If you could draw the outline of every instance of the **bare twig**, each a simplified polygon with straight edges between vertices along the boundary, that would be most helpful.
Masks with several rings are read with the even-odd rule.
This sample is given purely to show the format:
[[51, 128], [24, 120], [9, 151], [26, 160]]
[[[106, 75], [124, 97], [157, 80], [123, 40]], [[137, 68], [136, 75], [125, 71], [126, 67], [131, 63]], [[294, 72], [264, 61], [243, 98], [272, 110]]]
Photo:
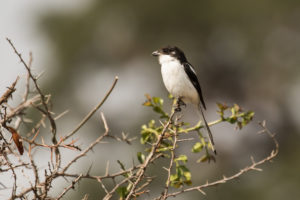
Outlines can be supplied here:
[[177, 119], [176, 117], [175, 124], [176, 128], [174, 133], [174, 137], [173, 137], [174, 139], [172, 149], [170, 150], [171, 156], [169, 166], [167, 169], [168, 175], [166, 183], [165, 189], [162, 196], [161, 196], [163, 200], [167, 199], [168, 190], [170, 185], [171, 171], [172, 168], [174, 163], [175, 156], [175, 152], [174, 152], [176, 147], [177, 141], [177, 132], [178, 128], [177, 123]]
[[12, 191], [11, 195], [11, 199], [14, 199], [16, 195], [17, 183], [17, 176], [14, 168], [10, 161], [5, 152], [4, 152], [3, 156], [6, 162], [6, 163], [9, 167], [12, 172], [14, 180], [13, 188]]
[[[26, 82], [25, 92], [23, 97], [23, 101], [26, 101], [28, 97], [30, 89], [30, 73], [27, 73]], [[32, 52], [31, 53], [30, 51], [29, 56], [28, 68], [31, 69], [33, 59]]]
[[100, 178], [96, 180], [98, 181], [105, 192], [107, 195], [109, 192], [104, 184]]
[[0, 122], [2, 125], [7, 121], [20, 114], [22, 114], [22, 112], [26, 109], [30, 107], [35, 103], [39, 101], [40, 99], [39, 95], [38, 95], [36, 96], [35, 96], [20, 104], [10, 112], [6, 115], [6, 118], [2, 119]]
[[37, 83], [37, 80], [32, 73], [30, 68], [27, 64], [22, 57], [22, 56], [17, 50], [11, 40], [7, 38], [7, 40], [13, 49], [16, 54], [19, 58], [22, 64], [23, 64], [27, 71], [35, 86], [35, 87], [39, 94], [41, 98], [42, 102], [43, 105], [48, 118], [50, 122], [53, 135], [53, 139], [55, 143], [56, 137], [56, 125], [54, 120], [50, 112], [50, 110], [46, 102], [46, 98], [42, 91], [41, 90]]
[[76, 179], [72, 181], [72, 182], [68, 187], [63, 190], [63, 192], [55, 199], [57, 200], [61, 199], [70, 189], [74, 189], [76, 183], [79, 182], [82, 177], [82, 174], [80, 174]]
[[[88, 174], [84, 175], [83, 174], [83, 178], [94, 179], [94, 180], [103, 179], [113, 179], [119, 176], [124, 176], [124, 174], [126, 174], [130, 173], [135, 170], [139, 169], [142, 165], [137, 165], [135, 166], [134, 166], [125, 170], [122, 170], [122, 171], [111, 174], [106, 174], [105, 172], [105, 175], [99, 176], [93, 176]], [[57, 176], [74, 177], [78, 176], [75, 174], [63, 173], [59, 172], [58, 174], [57, 172]]]
[[81, 153], [74, 158], [62, 169], [62, 173], [66, 172], [68, 168], [80, 158], [86, 155], [87, 153], [88, 152], [97, 144], [105, 137], [108, 135], [109, 131], [109, 129], [105, 118], [103, 113], [101, 113], [102, 120], [105, 128], [105, 130], [104, 134], [100, 136], [88, 147]]
[[16, 90], [15, 87], [17, 83], [17, 82], [19, 79], [19, 77], [16, 78], [16, 79], [12, 84], [0, 98], [0, 105], [5, 102], [7, 102], [10, 97], [11, 97], [13, 92]]
[[134, 176], [130, 176], [128, 177], [125, 179], [124, 179], [115, 185], [115, 187], [102, 199], [104, 200], [108, 200], [112, 198], [112, 196], [114, 193], [120, 186], [129, 181], [132, 179], [137, 178]]
[[118, 80], [118, 77], [116, 76], [114, 81], [110, 89], [106, 94], [99, 104], [92, 110], [88, 113], [88, 115], [84, 117], [84, 118], [73, 131], [68, 134], [64, 137], [64, 140], [66, 140], [72, 136], [87, 122], [92, 116], [103, 104], [109, 96], [113, 90]]
[[33, 187], [35, 192], [34, 192], [36, 196], [37, 199], [38, 197], [37, 192], [38, 188], [39, 187], [37, 187], [40, 182], [39, 177], [38, 169], [32, 156], [31, 148], [31, 144], [29, 147], [30, 150], [28, 152], [29, 157], [32, 168], [32, 170], [34, 174], [34, 179], [35, 179]]

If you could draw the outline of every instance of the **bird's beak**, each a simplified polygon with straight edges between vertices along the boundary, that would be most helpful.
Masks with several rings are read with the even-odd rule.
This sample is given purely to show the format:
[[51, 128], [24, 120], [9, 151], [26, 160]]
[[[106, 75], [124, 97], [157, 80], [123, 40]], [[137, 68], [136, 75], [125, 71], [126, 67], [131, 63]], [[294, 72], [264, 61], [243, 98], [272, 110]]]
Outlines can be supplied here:
[[157, 51], [155, 51], [151, 54], [154, 56], [159, 56], [161, 54]]

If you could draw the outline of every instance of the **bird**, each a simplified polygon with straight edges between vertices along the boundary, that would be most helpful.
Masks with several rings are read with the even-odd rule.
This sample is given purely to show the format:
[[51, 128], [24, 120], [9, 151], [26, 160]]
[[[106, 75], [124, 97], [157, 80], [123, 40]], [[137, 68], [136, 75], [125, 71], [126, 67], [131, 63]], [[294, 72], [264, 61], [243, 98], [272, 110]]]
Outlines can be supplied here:
[[175, 46], [168, 46], [159, 49], [153, 52], [152, 55], [158, 57], [159, 64], [161, 65], [161, 72], [164, 84], [166, 88], [171, 95], [177, 99], [177, 107], [180, 112], [180, 105], [186, 105], [186, 102], [197, 106], [201, 114], [206, 127], [213, 152], [217, 154], [215, 149], [214, 144], [213, 136], [205, 118], [204, 113], [202, 107], [206, 110], [206, 104], [205, 104], [201, 89], [197, 75], [192, 65], [188, 61], [183, 51]]

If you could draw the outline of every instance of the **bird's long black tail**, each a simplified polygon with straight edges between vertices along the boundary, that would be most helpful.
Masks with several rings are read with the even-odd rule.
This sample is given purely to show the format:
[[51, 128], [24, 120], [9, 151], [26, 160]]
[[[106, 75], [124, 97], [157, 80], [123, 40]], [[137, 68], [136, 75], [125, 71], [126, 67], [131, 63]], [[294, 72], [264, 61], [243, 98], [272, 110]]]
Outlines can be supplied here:
[[203, 110], [200, 104], [199, 106], [198, 106], [202, 116], [204, 122], [207, 130], [208, 132], [209, 140], [211, 144], [212, 148], [212, 149], [216, 156], [217, 153], [214, 146], [215, 145], [214, 143], [213, 136], [207, 122], [203, 112]]

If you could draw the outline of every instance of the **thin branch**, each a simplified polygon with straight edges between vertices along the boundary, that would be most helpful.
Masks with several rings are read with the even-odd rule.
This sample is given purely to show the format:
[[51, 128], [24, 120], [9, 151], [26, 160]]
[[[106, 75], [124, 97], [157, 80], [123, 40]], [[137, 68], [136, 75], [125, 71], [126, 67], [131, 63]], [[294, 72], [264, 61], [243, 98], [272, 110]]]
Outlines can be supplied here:
[[38, 169], [32, 156], [31, 149], [31, 145], [29, 145], [29, 149], [28, 153], [30, 161], [32, 168], [33, 174], [34, 172], [34, 177], [35, 179], [33, 188], [34, 188], [33, 190], [36, 196], [37, 199], [38, 197], [37, 192], [38, 188], [39, 187], [37, 187], [40, 182], [39, 176]]
[[[8, 42], [11, 46], [13, 49], [15, 53], [19, 58], [22, 64], [23, 64], [27, 71], [29, 76], [33, 82], [36, 89], [40, 96], [42, 104], [44, 108], [44, 112], [48, 119], [50, 123], [52, 135], [52, 141], [54, 145], [57, 144], [56, 132], [57, 130], [55, 121], [51, 113], [47, 100], [47, 98], [43, 93], [39, 86], [38, 87], [37, 79], [32, 73], [30, 67], [31, 63], [31, 61], [29, 61], [29, 65], [25, 62], [21, 54], [22, 53], [19, 53], [12, 42], [9, 38], [6, 38]], [[61, 155], [58, 148], [55, 148], [54, 150], [56, 158], [55, 169], [57, 171], [61, 164]]]
[[107, 195], [109, 192], [104, 184], [100, 178], [96, 180], [98, 181], [105, 192]]
[[[23, 101], [26, 101], [27, 100], [30, 88], [30, 73], [27, 73], [26, 82], [25, 92], [23, 97]], [[29, 56], [28, 68], [31, 69], [33, 59], [32, 52], [31, 53], [30, 51]]]
[[168, 190], [170, 185], [171, 171], [172, 168], [174, 163], [175, 156], [175, 152], [174, 152], [176, 147], [177, 141], [177, 132], [178, 128], [177, 123], [177, 119], [176, 117], [175, 124], [176, 128], [174, 134], [174, 139], [172, 149], [170, 150], [171, 154], [171, 156], [169, 166], [167, 169], [168, 175], [166, 183], [165, 189], [164, 191], [161, 199], [163, 200], [167, 199]]
[[7, 121], [18, 115], [23, 113], [24, 110], [30, 107], [35, 103], [40, 100], [40, 96], [38, 95], [36, 96], [35, 96], [20, 104], [10, 112], [7, 114], [5, 118], [0, 121], [0, 122], [2, 125]]
[[55, 200], [58, 200], [62, 198], [70, 189], [74, 189], [76, 183], [79, 182], [82, 177], [82, 174], [80, 174], [76, 179], [72, 181], [71, 186], [70, 184], [67, 188], [66, 187], [63, 191]]
[[[138, 165], [134, 166], [126, 170], [122, 170], [122, 171], [111, 174], [107, 174], [105, 173], [106, 174], [102, 176], [98, 176], [88, 175], [90, 174], [83, 175], [83, 178], [94, 179], [94, 180], [103, 179], [113, 179], [119, 176], [124, 176], [124, 174], [130, 173], [135, 170], [140, 168], [143, 165]], [[76, 174], [72, 174], [64, 173], [59, 172], [58, 174], [57, 172], [57, 176], [74, 177], [78, 176]]]
[[5, 152], [1, 155], [3, 155], [4, 159], [6, 162], [6, 163], [9, 167], [12, 172], [14, 180], [14, 182], [11, 195], [11, 199], [14, 199], [16, 195], [17, 183], [17, 176], [15, 172], [14, 168], [9, 160], [9, 159], [6, 154]]
[[42, 102], [43, 105], [47, 114], [47, 116], [50, 122], [53, 135], [54, 138], [55, 138], [56, 134], [56, 125], [54, 120], [50, 112], [50, 110], [46, 102], [46, 98], [44, 94], [42, 92], [40, 88], [37, 83], [37, 80], [33, 75], [30, 68], [27, 64], [22, 57], [22, 56], [17, 50], [12, 42], [9, 38], [6, 38], [9, 43], [13, 49], [15, 53], [19, 58], [22, 64], [23, 64], [27, 71], [35, 86], [35, 87], [39, 94], [41, 98]]
[[261, 169], [257, 167], [267, 162], [272, 160], [275, 156], [276, 157], [279, 151], [279, 144], [275, 137], [275, 134], [271, 133], [267, 128], [265, 125], [265, 121], [259, 124], [265, 129], [263, 131], [267, 133], [274, 143], [275, 148], [274, 148], [268, 156], [261, 160], [257, 162], [255, 162], [253, 158], [251, 159], [252, 163], [250, 166], [247, 166], [235, 174], [231, 176], [227, 177], [223, 176], [223, 178], [219, 180], [212, 182], [206, 182], [205, 184], [185, 189], [175, 192], [168, 194], [167, 197], [174, 197], [183, 193], [184, 193], [197, 190], [204, 194], [205, 194], [203, 190], [203, 189], [221, 184], [223, 184], [227, 182], [238, 178], [242, 175], [249, 171], [261, 171]]
[[64, 137], [64, 140], [66, 140], [72, 136], [87, 122], [98, 109], [102, 106], [113, 90], [118, 80], [118, 77], [116, 76], [114, 81], [110, 89], [106, 94], [105, 96], [101, 101], [94, 109], [90, 111], [78, 125], [75, 129]]
[[101, 113], [102, 120], [105, 128], [105, 130], [104, 134], [100, 136], [88, 147], [81, 153], [74, 158], [62, 169], [62, 173], [66, 172], [67, 169], [80, 158], [86, 155], [87, 153], [88, 152], [97, 144], [105, 137], [108, 135], [109, 131], [109, 129], [105, 118], [103, 113]]
[[124, 179], [117, 184], [115, 186], [103, 199], [103, 200], [107, 200], [111, 199], [114, 192], [123, 184], [129, 181], [134, 178], [137, 178], [134, 176], [130, 176], [128, 177], [125, 179]]
[[17, 83], [17, 82], [19, 79], [19, 78], [18, 76], [14, 82], [13, 82], [11, 86], [7, 88], [6, 92], [0, 97], [0, 105], [5, 102], [7, 102], [10, 97], [11, 97], [13, 92], [16, 90], [15, 87]]

